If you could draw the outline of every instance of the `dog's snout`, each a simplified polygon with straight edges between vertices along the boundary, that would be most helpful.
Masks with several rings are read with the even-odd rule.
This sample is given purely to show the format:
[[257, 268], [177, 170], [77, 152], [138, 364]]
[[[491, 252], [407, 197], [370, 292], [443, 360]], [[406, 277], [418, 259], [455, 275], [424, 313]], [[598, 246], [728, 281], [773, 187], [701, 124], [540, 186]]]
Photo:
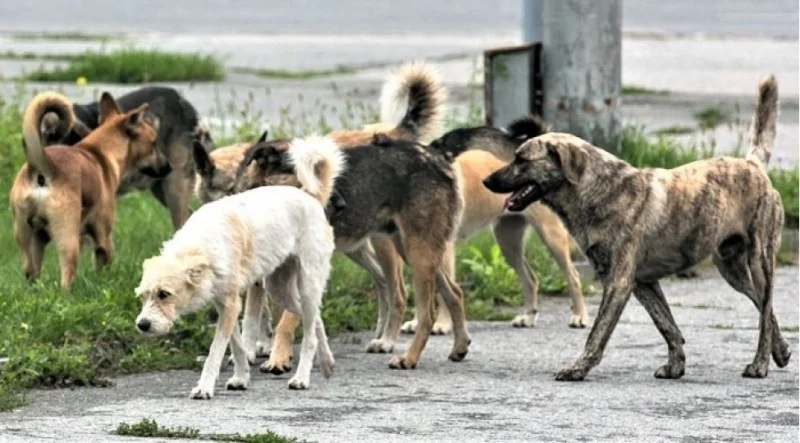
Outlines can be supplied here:
[[140, 331], [145, 332], [149, 331], [151, 327], [151, 323], [149, 319], [143, 318], [144, 319], [140, 319], [137, 323], [137, 327]]

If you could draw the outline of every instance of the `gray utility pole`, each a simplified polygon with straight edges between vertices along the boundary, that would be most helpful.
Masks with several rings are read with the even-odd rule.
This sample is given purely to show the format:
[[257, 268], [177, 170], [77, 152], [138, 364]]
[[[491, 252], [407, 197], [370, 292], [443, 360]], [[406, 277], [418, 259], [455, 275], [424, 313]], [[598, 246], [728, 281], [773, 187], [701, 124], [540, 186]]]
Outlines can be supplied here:
[[[555, 131], [569, 132], [611, 152], [618, 152], [620, 139], [621, 52], [622, 0], [547, 0], [535, 1], [521, 0], [523, 4], [523, 36], [526, 40], [540, 35], [543, 48], [542, 60], [543, 70], [544, 117], [553, 127]], [[536, 30], [537, 12], [527, 10], [539, 6], [540, 31]]]

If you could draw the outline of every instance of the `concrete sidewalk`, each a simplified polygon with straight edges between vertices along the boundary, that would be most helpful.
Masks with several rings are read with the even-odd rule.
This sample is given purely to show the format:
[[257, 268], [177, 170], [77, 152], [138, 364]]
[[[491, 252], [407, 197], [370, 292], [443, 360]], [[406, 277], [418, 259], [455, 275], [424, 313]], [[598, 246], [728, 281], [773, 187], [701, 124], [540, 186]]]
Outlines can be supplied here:
[[[777, 369], [773, 362], [769, 376], [762, 380], [744, 379], [739, 374], [755, 353], [758, 317], [750, 301], [713, 275], [693, 280], [664, 282], [663, 288], [686, 340], [687, 374], [679, 381], [656, 380], [652, 374], [666, 359], [666, 346], [642, 307], [632, 298], [606, 351], [603, 362], [581, 383], [554, 382], [554, 373], [578, 356], [589, 331], [567, 329], [568, 298], [546, 296], [536, 329], [513, 329], [506, 323], [471, 322], [470, 329], [473, 342], [467, 360], [459, 364], [445, 360], [453, 337], [432, 337], [416, 371], [393, 371], [387, 368], [388, 356], [363, 353], [369, 334], [337, 340], [333, 347], [338, 364], [334, 376], [326, 381], [315, 369], [310, 390], [299, 392], [286, 389], [287, 376], [262, 375], [254, 367], [251, 388], [243, 392], [226, 392], [222, 385], [232, 372], [222, 372], [215, 399], [205, 402], [190, 400], [187, 395], [199, 377], [199, 372], [181, 371], [130, 376], [118, 379], [114, 388], [38, 391], [32, 392], [32, 404], [13, 412], [0, 414], [0, 442], [58, 441], [62, 443], [137, 441], [108, 434], [121, 422], [133, 423], [149, 417], [166, 426], [190, 426], [204, 433], [255, 433], [267, 430], [320, 442], [354, 442], [619, 441], [642, 442], [679, 441], [796, 442], [798, 438], [798, 267], [779, 267], [775, 291], [775, 312], [795, 355], [787, 368]], [[594, 317], [599, 296], [588, 299]], [[408, 342], [407, 336], [394, 352], [401, 352]]]

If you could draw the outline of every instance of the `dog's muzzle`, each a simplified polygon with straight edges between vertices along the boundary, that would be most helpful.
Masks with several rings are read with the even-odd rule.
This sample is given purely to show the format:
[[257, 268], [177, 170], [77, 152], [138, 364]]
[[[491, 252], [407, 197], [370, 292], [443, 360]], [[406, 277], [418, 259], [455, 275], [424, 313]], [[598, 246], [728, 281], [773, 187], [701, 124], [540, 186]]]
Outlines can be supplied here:
[[151, 323], [149, 319], [143, 318], [138, 321], [136, 325], [138, 329], [142, 332], [147, 332], [149, 331], [151, 327]]
[[152, 178], [157, 178], [155, 179], [163, 178], [173, 171], [171, 166], [168, 162], [156, 167], [150, 166], [141, 169], [140, 172]]

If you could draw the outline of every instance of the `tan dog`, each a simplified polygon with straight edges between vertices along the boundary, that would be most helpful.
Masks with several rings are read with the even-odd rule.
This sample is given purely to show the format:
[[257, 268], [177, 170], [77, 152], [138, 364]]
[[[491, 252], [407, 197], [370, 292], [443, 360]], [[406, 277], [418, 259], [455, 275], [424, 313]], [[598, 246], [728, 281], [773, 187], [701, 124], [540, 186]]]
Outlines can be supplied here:
[[521, 211], [534, 202], [541, 201], [557, 213], [585, 252], [604, 285], [603, 298], [582, 355], [571, 365], [558, 373], [557, 380], [582, 380], [592, 368], [600, 363], [605, 348], [632, 292], [647, 311], [668, 345], [668, 362], [656, 370], [655, 377], [677, 379], [684, 375], [685, 366], [684, 339], [676, 324], [659, 283], [660, 279], [690, 267], [711, 256], [722, 277], [736, 290], [746, 295], [756, 306], [760, 314], [758, 347], [754, 359], [742, 372], [745, 377], [767, 377], [770, 354], [780, 368], [787, 365], [791, 355], [789, 345], [783, 338], [773, 311], [772, 295], [776, 257], [779, 247], [784, 214], [780, 195], [772, 186], [765, 169], [773, 148], [778, 107], [778, 88], [774, 77], [770, 76], [761, 81], [749, 149], [745, 159], [725, 157], [697, 161], [672, 169], [639, 169], [575, 136], [562, 133], [546, 134], [528, 141], [519, 148], [512, 163], [493, 174], [483, 182], [492, 192], [511, 193], [505, 204], [510, 211]]
[[82, 236], [87, 237], [95, 243], [94, 257], [98, 269], [111, 262], [114, 251], [111, 236], [115, 215], [115, 200], [119, 184], [126, 174], [139, 171], [154, 177], [164, 177], [171, 169], [167, 161], [155, 148], [158, 126], [158, 121], [145, 114], [147, 103], [127, 113], [122, 113], [111, 95], [104, 92], [99, 103], [100, 126], [75, 146], [56, 145], [44, 149], [38, 130], [42, 115], [37, 113], [38, 107], [29, 107], [26, 112], [23, 134], [27, 163], [23, 165], [16, 177], [10, 193], [15, 238], [23, 258], [23, 268], [27, 278], [36, 279], [40, 273], [45, 246], [52, 240], [58, 251], [61, 277], [60, 282], [62, 289], [69, 286], [75, 274]]

